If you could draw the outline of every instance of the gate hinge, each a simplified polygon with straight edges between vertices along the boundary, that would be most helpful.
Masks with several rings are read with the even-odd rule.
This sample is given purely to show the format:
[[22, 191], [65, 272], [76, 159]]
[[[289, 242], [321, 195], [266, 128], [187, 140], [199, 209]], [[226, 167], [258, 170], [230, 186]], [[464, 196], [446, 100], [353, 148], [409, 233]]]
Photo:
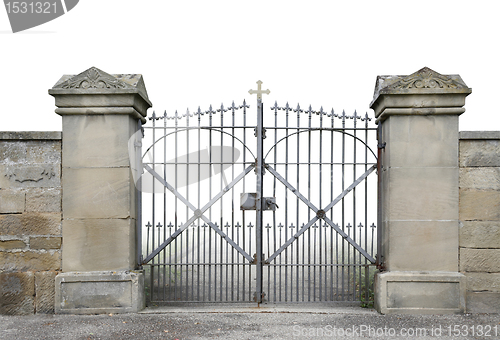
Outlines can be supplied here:
[[[262, 128], [262, 139], [266, 139], [266, 128]], [[254, 136], [257, 137], [257, 128], [254, 128]]]
[[[267, 293], [263, 292], [261, 293], [261, 297], [260, 301], [264, 302], [266, 294]], [[255, 293], [254, 291], [253, 297], [253, 301], [256, 302], [258, 301], [257, 296], [258, 296], [256, 291]]]
[[380, 143], [376, 146], [380, 149], [385, 149], [386, 145], [386, 142], [382, 142], [384, 143]]

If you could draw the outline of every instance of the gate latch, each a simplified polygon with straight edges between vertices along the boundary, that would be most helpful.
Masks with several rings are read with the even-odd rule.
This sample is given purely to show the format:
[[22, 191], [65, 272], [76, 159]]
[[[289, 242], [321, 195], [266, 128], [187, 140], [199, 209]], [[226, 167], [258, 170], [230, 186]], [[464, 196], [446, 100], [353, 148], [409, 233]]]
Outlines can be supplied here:
[[[240, 197], [240, 209], [243, 210], [256, 210], [257, 202], [257, 193], [242, 193]], [[276, 203], [276, 198], [274, 197], [263, 197], [263, 201], [262, 210], [270, 210], [275, 211], [278, 206]]]

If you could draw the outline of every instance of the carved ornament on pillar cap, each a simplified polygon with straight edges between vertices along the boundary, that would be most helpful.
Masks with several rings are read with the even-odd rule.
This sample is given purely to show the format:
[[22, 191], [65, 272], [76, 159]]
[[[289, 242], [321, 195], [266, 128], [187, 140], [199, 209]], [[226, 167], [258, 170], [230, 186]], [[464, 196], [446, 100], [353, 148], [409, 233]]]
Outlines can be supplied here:
[[[443, 75], [438, 73], [427, 67], [425, 67], [408, 76], [390, 76], [392, 75], [378, 76], [377, 78], [373, 100], [369, 106], [375, 111], [375, 116], [380, 120], [379, 116], [385, 111], [386, 114], [393, 114], [386, 110], [397, 110], [403, 114], [409, 110], [414, 114], [447, 114], [447, 110], [451, 108], [450, 114], [460, 114], [465, 110], [461, 108], [465, 102], [465, 97], [471, 93], [472, 89], [468, 87], [459, 75]], [[442, 100], [438, 103], [435, 95], [452, 95], [447, 98], [455, 97], [455, 101], [447, 100]], [[408, 97], [408, 100], [404, 100], [405, 95], [422, 95], [418, 97]], [[391, 97], [394, 99], [387, 99], [383, 97]], [[429, 112], [429, 108], [434, 108], [430, 111]], [[462, 110], [460, 113], [456, 110]]]
[[[142, 74], [109, 74], [95, 67], [92, 67], [77, 75], [64, 75], [48, 93], [56, 98], [57, 113], [61, 115], [72, 114], [128, 114], [140, 119], [145, 123], [146, 110], [152, 106], [152, 104], [148, 97]], [[91, 95], [106, 95], [107, 100], [104, 103], [102, 97], [95, 97], [95, 105]], [[75, 95], [83, 95], [88, 99], [82, 100], [78, 99]], [[57, 98], [68, 98], [61, 101]]]

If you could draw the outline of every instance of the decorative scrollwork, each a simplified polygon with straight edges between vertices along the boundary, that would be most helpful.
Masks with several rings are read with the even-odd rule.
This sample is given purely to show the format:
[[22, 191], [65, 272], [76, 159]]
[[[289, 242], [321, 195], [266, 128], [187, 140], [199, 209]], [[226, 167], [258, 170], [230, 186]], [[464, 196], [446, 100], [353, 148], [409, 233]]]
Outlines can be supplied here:
[[463, 87], [461, 84], [446, 76], [444, 76], [426, 67], [413, 74], [400, 80], [391, 87], [395, 89], [424, 89], [428, 88], [432, 89], [441, 88], [454, 88], [454, 89]]
[[94, 67], [81, 74], [72, 78], [61, 84], [61, 87], [65, 89], [71, 89], [110, 88], [126, 88], [127, 84], [120, 80], [108, 75]]

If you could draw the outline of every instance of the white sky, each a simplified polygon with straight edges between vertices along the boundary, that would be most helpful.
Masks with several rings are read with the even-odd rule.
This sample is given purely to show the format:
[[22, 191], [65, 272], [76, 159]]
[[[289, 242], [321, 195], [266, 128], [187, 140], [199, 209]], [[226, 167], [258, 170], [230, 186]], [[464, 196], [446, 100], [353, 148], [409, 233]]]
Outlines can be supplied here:
[[442, 74], [460, 74], [465, 82], [474, 91], [466, 100], [466, 113], [461, 116], [460, 130], [500, 130], [500, 113], [496, 82], [500, 78], [498, 45], [500, 32], [499, 1], [422, 0], [418, 1], [250, 1], [82, 0], [73, 10], [53, 21], [24, 32], [12, 34], [6, 12], [0, 8], [0, 54], [2, 78], [0, 90], [2, 100], [0, 131], [61, 130], [61, 118], [54, 113], [54, 100], [47, 92], [63, 74], [78, 74], [93, 65], [109, 73], [142, 73], [149, 95], [156, 111], [172, 113], [176, 110], [197, 109], [198, 105], [205, 111], [210, 103], [217, 107], [221, 104], [241, 103], [245, 97], [251, 105], [256, 99], [247, 93], [259, 79], [264, 82], [263, 89], [271, 89], [271, 94], [264, 97], [265, 103], [284, 105], [287, 101], [293, 106], [320, 108], [373, 113], [369, 108], [377, 75], [410, 74], [426, 66]]

